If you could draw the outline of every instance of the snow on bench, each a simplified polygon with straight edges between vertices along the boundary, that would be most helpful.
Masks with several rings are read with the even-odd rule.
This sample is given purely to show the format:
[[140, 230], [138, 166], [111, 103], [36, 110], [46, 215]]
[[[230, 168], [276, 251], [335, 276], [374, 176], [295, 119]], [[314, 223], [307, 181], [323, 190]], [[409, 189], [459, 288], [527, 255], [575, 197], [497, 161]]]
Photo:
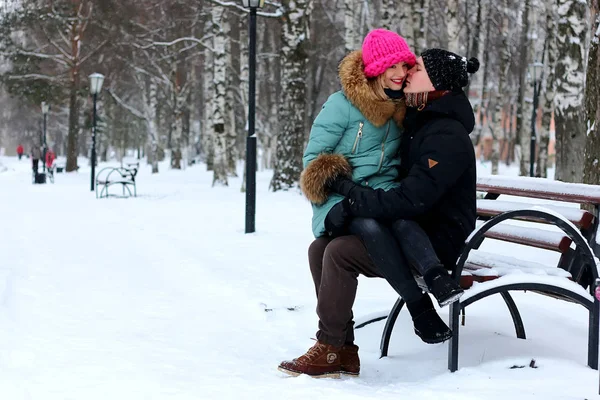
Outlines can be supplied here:
[[[563, 253], [567, 252], [572, 244], [572, 240], [562, 232], [553, 231], [529, 227], [510, 225], [506, 223], [502, 223], [493, 227], [486, 232], [485, 236], [489, 238], [520, 244], [526, 245], [548, 250], [557, 251]], [[476, 227], [483, 225], [484, 221], [477, 221]]]
[[[491, 217], [505, 212], [534, 207], [539, 205], [524, 203], [485, 199], [477, 199], [477, 211], [479, 215]], [[552, 204], [544, 204], [543, 206], [560, 214], [577, 226], [587, 230], [591, 226], [594, 219], [594, 215], [587, 211], [572, 207], [565, 207]], [[533, 220], [533, 221], [546, 223], [546, 221], [528, 218], [525, 220]]]
[[508, 286], [506, 285], [514, 284], [533, 283], [544, 284], [556, 287], [560, 287], [570, 291], [574, 292], [583, 297], [593, 301], [592, 295], [585, 289], [573, 281], [556, 276], [546, 275], [539, 275], [529, 274], [525, 275], [515, 274], [510, 274], [494, 280], [485, 282], [475, 282], [471, 288], [461, 297], [461, 302], [464, 302], [484, 291], [487, 291], [495, 287]]
[[556, 267], [548, 267], [547, 265], [531, 261], [527, 261], [508, 256], [476, 250], [470, 253], [464, 268], [469, 271], [472, 275], [479, 276], [504, 276], [510, 274], [528, 274], [556, 276], [566, 278], [571, 278], [571, 274], [566, 270]]
[[477, 178], [477, 190], [492, 193], [505, 194], [560, 201], [576, 202], [582, 204], [600, 204], [600, 186], [596, 185], [568, 183], [541, 178], [517, 177], [491, 175]]

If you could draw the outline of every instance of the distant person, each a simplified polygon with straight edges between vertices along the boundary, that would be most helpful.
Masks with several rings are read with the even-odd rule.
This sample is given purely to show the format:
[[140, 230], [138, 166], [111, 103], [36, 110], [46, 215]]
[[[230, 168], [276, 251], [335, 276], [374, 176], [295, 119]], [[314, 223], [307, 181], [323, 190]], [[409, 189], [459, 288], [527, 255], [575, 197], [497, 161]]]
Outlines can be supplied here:
[[17, 151], [18, 158], [20, 161], [23, 155], [24, 151], [24, 150], [23, 146], [20, 144], [18, 144], [16, 152]]
[[46, 157], [45, 161], [47, 169], [50, 170], [51, 170], [54, 162], [56, 158], [56, 154], [51, 150], [53, 149], [48, 149], [46, 153]]
[[37, 175], [38, 171], [39, 161], [42, 157], [41, 151], [39, 147], [40, 146], [33, 145], [31, 151], [32, 165], [33, 170]]

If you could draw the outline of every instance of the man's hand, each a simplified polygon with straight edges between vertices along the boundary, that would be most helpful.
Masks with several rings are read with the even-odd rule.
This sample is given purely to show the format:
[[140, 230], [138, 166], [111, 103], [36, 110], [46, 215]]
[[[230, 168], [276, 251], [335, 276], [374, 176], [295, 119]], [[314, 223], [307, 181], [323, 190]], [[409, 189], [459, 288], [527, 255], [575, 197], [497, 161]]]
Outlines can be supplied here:
[[351, 193], [358, 185], [351, 180], [345, 177], [340, 176], [333, 180], [329, 186], [330, 190], [343, 196], [349, 196]]
[[329, 236], [335, 237], [344, 235], [347, 231], [347, 227], [350, 220], [349, 205], [349, 201], [346, 197], [345, 199], [333, 206], [327, 215], [324, 222], [325, 228]]

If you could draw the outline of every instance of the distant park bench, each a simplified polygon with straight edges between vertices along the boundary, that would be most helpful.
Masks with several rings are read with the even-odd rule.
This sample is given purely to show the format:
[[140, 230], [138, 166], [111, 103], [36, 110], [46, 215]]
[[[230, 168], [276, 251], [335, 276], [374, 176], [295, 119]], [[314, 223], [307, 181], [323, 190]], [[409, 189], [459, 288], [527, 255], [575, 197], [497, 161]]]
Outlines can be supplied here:
[[[139, 169], [139, 163], [133, 163], [131, 164], [126, 164], [128, 167], [107, 167], [100, 170], [96, 176], [96, 197], [99, 198], [118, 197], [122, 198], [131, 197], [137, 197], [136, 176]], [[116, 185], [121, 187], [121, 194], [110, 193], [110, 188]]]
[[[463, 326], [465, 322], [465, 307], [493, 294], [500, 294], [507, 306], [513, 320], [517, 338], [526, 339], [523, 322], [517, 307], [509, 291], [529, 291], [580, 304], [588, 310], [588, 366], [598, 370], [599, 323], [600, 303], [594, 296], [595, 282], [599, 275], [595, 257], [600, 256], [599, 232], [600, 186], [558, 182], [535, 178], [488, 176], [477, 179], [477, 190], [487, 194], [477, 202], [477, 227], [467, 240], [452, 275], [466, 291], [462, 298], [450, 306], [450, 326], [454, 334], [449, 343], [448, 368], [453, 372], [458, 369], [459, 325], [461, 311]], [[561, 257], [557, 265], [547, 265], [500, 254], [478, 251], [479, 247], [486, 238], [494, 239], [558, 253]], [[389, 314], [381, 339], [381, 357], [387, 356], [390, 339], [395, 322], [404, 304], [403, 299], [399, 297]], [[566, 202], [591, 207], [593, 212], [554, 203], [549, 205], [526, 201], [531, 198]], [[509, 220], [527, 221], [527, 226], [500, 223]], [[518, 201], [496, 200], [501, 196], [518, 196]], [[357, 325], [357, 328], [387, 317], [381, 316]], [[553, 230], [543, 229], [542, 224], [556, 226]], [[416, 277], [423, 289], [428, 290], [421, 278]]]

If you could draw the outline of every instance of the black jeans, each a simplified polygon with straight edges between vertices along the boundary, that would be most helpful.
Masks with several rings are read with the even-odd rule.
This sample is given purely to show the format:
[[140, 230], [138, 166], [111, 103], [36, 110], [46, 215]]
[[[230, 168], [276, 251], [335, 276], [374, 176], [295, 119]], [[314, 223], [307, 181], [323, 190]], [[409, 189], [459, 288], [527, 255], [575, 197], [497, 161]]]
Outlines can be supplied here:
[[405, 256], [408, 260], [410, 264], [420, 275], [424, 276], [434, 268], [444, 268], [436, 253], [429, 237], [420, 225], [416, 221], [410, 220], [404, 220], [400, 219], [393, 222], [391, 229], [396, 240], [400, 246]]
[[409, 263], [393, 235], [391, 229], [374, 219], [364, 218], [353, 218], [349, 225], [349, 232], [359, 237], [365, 245], [366, 250], [377, 269], [403, 299], [408, 303], [415, 302], [422, 298], [423, 292], [417, 284], [414, 277]]
[[411, 267], [415, 269], [419, 274], [423, 275], [437, 267], [441, 267], [441, 264], [426, 233], [415, 221], [399, 220], [388, 226], [374, 219], [366, 218], [354, 218], [349, 225], [349, 231], [363, 241], [368, 253], [377, 269], [390, 284], [407, 303], [418, 301], [424, 295], [416, 282]]

